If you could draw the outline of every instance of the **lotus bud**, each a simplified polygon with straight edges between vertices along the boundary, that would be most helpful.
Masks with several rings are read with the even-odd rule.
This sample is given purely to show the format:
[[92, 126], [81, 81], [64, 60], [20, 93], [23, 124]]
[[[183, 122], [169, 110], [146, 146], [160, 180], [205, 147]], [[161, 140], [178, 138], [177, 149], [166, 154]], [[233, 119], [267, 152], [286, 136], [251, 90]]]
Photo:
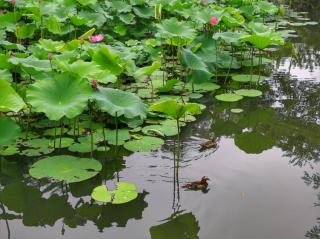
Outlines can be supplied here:
[[96, 79], [94, 79], [91, 81], [91, 85], [92, 89], [96, 90], [98, 86], [98, 83]]
[[83, 38], [79, 38], [81, 39], [79, 40], [81, 45], [85, 44], [84, 43], [84, 39]]
[[52, 59], [52, 53], [48, 53], [48, 60], [51, 61]]
[[219, 21], [218, 17], [214, 16], [212, 16], [209, 22], [212, 26], [214, 26], [218, 24], [219, 22]]
[[16, 4], [16, 0], [11, 0], [11, 2], [14, 6]]

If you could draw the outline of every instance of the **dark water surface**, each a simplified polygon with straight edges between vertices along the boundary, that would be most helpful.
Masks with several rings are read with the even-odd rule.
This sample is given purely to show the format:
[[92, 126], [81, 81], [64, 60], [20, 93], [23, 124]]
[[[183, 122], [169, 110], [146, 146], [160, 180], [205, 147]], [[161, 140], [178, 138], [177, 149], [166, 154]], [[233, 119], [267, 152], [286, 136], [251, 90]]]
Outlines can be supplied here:
[[[320, 26], [296, 27], [299, 37], [294, 40], [298, 58], [294, 59], [286, 48], [274, 54], [274, 74], [263, 87], [266, 91], [261, 99], [247, 99], [235, 104], [224, 104], [215, 101], [211, 95], [200, 101], [209, 107], [195, 122], [184, 128], [183, 135], [182, 151], [177, 168], [177, 157], [173, 153], [173, 141], [169, 140], [162, 149], [152, 153], [136, 153], [115, 161], [109, 160], [100, 175], [90, 181], [68, 185], [33, 180], [27, 173], [31, 160], [2, 159], [0, 181], [1, 188], [10, 201], [9, 205], [0, 205], [0, 238], [23, 239], [148, 239], [216, 239], [287, 239], [320, 238], [320, 76]], [[117, 169], [121, 181], [129, 181], [136, 184], [140, 193], [138, 199], [123, 205], [98, 205], [90, 201], [90, 192], [105, 179], [108, 185], [112, 184]], [[205, 176], [210, 178], [210, 189], [207, 193], [186, 191], [181, 188], [182, 184]], [[219, 140], [219, 145], [217, 149], [199, 152], [199, 145], [213, 133]], [[240, 114], [234, 114], [229, 111], [233, 108], [241, 108], [245, 111]], [[319, 21], [319, 13], [315, 11], [310, 13], [312, 20]]]

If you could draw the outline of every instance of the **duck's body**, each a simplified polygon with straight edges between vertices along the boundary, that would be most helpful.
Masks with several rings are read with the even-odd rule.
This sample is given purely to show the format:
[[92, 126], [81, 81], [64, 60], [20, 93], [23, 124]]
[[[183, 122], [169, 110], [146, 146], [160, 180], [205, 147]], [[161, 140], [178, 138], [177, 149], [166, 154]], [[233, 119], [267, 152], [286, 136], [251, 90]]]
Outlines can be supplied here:
[[213, 148], [217, 146], [217, 140], [214, 138], [213, 138], [209, 139], [209, 140], [205, 142], [200, 145], [200, 151], [202, 151], [208, 149]]
[[188, 183], [182, 186], [182, 188], [185, 188], [191, 190], [199, 190], [206, 191], [208, 187], [208, 182], [206, 181], [211, 180], [207, 177], [206, 176], [202, 177], [200, 181], [196, 181]]

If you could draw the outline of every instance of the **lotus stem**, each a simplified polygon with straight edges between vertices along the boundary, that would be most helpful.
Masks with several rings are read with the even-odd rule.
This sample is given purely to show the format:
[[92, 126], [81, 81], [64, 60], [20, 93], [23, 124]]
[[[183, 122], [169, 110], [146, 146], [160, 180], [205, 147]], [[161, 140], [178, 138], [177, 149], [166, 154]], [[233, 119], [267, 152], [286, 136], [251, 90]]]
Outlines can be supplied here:
[[63, 132], [64, 128], [63, 117], [60, 121], [60, 128], [61, 126], [60, 135], [59, 150], [61, 150], [62, 140]]
[[105, 131], [105, 127], [103, 127], [103, 133], [104, 143], [105, 153], [107, 153], [107, 147], [106, 140]]

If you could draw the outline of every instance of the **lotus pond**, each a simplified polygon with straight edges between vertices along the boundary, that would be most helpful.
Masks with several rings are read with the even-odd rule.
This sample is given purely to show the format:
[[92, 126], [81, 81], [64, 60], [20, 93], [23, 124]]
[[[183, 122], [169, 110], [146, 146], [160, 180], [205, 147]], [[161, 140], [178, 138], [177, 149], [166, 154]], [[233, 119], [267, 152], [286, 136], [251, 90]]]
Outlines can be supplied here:
[[[319, 17], [320, 3], [316, 0], [303, 1], [221, 0], [214, 1], [178, 0], [147, 1], [143, 0], [111, 1], [89, 0], [0, 0], [0, 238], [17, 239], [83, 239], [87, 238], [138, 239], [221, 239], [320, 238], [320, 114], [320, 36]], [[190, 182], [196, 182], [204, 176], [210, 179], [203, 190], [187, 189]]]

